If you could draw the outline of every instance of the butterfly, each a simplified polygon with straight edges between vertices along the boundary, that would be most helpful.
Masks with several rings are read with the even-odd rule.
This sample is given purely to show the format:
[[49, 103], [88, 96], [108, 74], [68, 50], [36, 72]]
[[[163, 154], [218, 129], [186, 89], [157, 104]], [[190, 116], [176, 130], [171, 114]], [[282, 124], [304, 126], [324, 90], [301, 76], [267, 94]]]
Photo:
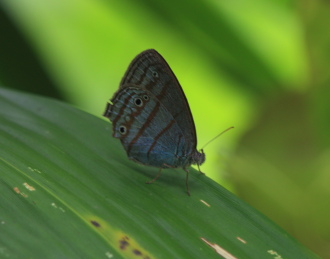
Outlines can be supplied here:
[[170, 67], [162, 56], [155, 49], [149, 49], [138, 55], [131, 63], [120, 84], [119, 90], [114, 95], [108, 104], [103, 115], [111, 120], [113, 127], [113, 136], [120, 139], [130, 159], [142, 164], [160, 168], [158, 175], [152, 180], [146, 183], [151, 183], [157, 180], [161, 176], [162, 169], [171, 168], [183, 168], [186, 172], [186, 183], [188, 195], [190, 195], [190, 191], [188, 179], [189, 175], [188, 167], [193, 164], [201, 165], [205, 160], [205, 155], [203, 150], [200, 152], [196, 150], [197, 142], [195, 125], [187, 99], [176, 77]]

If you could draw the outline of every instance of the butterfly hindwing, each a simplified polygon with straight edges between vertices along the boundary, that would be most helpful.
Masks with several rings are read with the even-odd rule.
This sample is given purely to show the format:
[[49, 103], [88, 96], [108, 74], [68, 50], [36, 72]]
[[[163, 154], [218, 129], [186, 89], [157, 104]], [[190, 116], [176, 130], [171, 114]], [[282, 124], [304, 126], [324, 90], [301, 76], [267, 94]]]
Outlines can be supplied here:
[[129, 157], [144, 164], [160, 167], [179, 167], [181, 159], [187, 155], [192, 147], [191, 144], [187, 143], [184, 137], [184, 133], [178, 125], [177, 121], [169, 112], [166, 107], [155, 98], [149, 91], [137, 88], [133, 86], [128, 86], [123, 88], [116, 94], [112, 100], [113, 105], [111, 106], [110, 119], [113, 123], [114, 133], [114, 137], [121, 139], [123, 145]]

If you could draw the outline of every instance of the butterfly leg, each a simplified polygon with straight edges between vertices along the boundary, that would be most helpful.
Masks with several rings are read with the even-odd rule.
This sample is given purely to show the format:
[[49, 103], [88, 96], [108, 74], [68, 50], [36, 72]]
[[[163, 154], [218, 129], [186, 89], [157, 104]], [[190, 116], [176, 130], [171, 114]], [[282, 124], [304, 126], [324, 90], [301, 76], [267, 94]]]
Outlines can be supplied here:
[[160, 168], [159, 172], [155, 178], [151, 180], [146, 182], [148, 184], [150, 184], [154, 182], [160, 177], [162, 172], [162, 168]]
[[185, 168], [184, 169], [186, 172], [186, 182], [187, 192], [189, 196], [191, 196], [190, 192], [189, 181], [189, 170]]
[[[198, 169], [201, 174], [205, 175], [206, 174], [202, 172], [200, 168], [200, 164], [198, 163], [197, 162]], [[200, 152], [205, 156], [203, 148], [202, 150], [201, 148]]]
[[200, 166], [201, 165], [197, 164], [199, 172], [204, 175], [206, 174], [200, 170]]

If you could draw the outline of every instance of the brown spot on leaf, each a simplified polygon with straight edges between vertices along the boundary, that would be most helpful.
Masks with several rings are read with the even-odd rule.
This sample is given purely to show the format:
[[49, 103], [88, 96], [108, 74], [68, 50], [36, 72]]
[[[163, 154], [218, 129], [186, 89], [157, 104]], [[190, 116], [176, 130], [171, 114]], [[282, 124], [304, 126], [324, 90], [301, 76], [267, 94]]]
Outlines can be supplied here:
[[100, 223], [96, 221], [92, 220], [91, 223], [96, 227], [101, 227]]
[[118, 243], [119, 241], [119, 248], [128, 255], [128, 258], [152, 259], [154, 257], [151, 257], [149, 253], [139, 246], [139, 244], [133, 239], [135, 238], [131, 238], [123, 233], [122, 235], [118, 236], [119, 238]]
[[136, 249], [134, 249], [133, 252], [134, 254], [139, 256], [142, 255], [142, 252]]
[[126, 236], [125, 236], [119, 241], [120, 245], [120, 249], [124, 250], [130, 245], [128, 241], [130, 239]]

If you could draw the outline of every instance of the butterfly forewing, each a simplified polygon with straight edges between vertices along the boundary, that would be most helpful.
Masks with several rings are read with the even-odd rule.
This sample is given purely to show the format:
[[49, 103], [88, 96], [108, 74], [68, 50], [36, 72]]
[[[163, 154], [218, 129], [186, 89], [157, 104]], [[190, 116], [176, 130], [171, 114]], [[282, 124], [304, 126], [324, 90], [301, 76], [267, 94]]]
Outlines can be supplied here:
[[125, 88], [129, 85], [133, 85], [138, 88], [144, 89], [152, 93], [155, 99], [156, 99], [164, 106], [174, 119], [184, 135], [184, 141], [187, 143], [191, 143], [192, 147], [191, 152], [196, 149], [197, 142], [196, 135], [196, 131], [192, 115], [185, 95], [176, 77], [167, 63], [161, 55], [155, 50], [151, 49], [143, 52], [133, 60], [121, 82], [121, 88]]

